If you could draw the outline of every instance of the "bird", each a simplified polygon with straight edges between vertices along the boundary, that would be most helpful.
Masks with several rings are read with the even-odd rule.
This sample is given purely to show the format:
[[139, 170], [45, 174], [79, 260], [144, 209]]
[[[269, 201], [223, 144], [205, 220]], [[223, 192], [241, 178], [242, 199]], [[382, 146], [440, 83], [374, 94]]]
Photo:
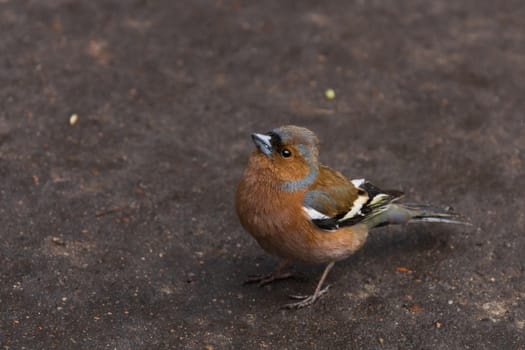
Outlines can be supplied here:
[[301, 295], [289, 296], [298, 301], [284, 305], [285, 308], [296, 309], [312, 305], [329, 290], [330, 285], [324, 286], [325, 280], [336, 262], [346, 259], [365, 245], [370, 229], [386, 225], [419, 222], [437, 222], [457, 224], [467, 224], [462, 216], [456, 213], [449, 207], [442, 208], [426, 204], [399, 203], [404, 193], [396, 190], [382, 190], [365, 179], [349, 179], [339, 172], [319, 162], [319, 142], [317, 136], [309, 129], [292, 124], [275, 128], [266, 133], [251, 133], [255, 147], [237, 187], [235, 198], [236, 213], [243, 228], [253, 236], [263, 250], [282, 261], [271, 274], [254, 276], [245, 282], [257, 283], [261, 286], [282, 279], [293, 277], [286, 269], [292, 262], [300, 262], [326, 265], [313, 293], [305, 296]]

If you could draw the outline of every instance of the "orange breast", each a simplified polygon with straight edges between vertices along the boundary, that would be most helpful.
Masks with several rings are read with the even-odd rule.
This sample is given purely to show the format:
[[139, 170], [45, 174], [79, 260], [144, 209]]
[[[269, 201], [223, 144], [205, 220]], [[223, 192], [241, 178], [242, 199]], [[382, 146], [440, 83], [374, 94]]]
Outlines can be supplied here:
[[253, 172], [248, 168], [238, 187], [236, 195], [236, 210], [242, 225], [258, 242], [262, 248], [271, 254], [286, 259], [317, 263], [344, 259], [353, 253], [363, 245], [366, 239], [367, 231], [364, 226], [355, 226], [343, 228], [333, 232], [321, 230], [311, 222], [302, 208], [305, 191], [287, 192], [280, 191], [279, 183], [273, 183], [270, 176], [262, 171]]

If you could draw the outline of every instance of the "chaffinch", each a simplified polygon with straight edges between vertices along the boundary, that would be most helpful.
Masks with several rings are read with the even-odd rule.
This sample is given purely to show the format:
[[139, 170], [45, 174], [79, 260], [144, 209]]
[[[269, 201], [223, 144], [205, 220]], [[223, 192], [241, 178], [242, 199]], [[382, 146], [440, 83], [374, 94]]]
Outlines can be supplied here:
[[327, 275], [337, 261], [347, 258], [363, 246], [370, 229], [383, 225], [416, 222], [464, 223], [459, 215], [448, 210], [420, 204], [402, 204], [397, 202], [404, 193], [397, 191], [384, 191], [363, 179], [349, 180], [339, 172], [318, 163], [318, 139], [312, 131], [299, 126], [282, 126], [265, 134], [255, 133], [251, 135], [256, 148], [251, 155], [236, 193], [236, 211], [242, 225], [257, 241], [265, 251], [284, 260], [272, 274], [252, 278], [246, 282], [257, 282], [261, 285], [293, 276], [283, 270], [292, 261], [327, 264], [313, 294], [309, 296], [291, 296], [302, 301], [284, 305], [288, 308], [299, 308], [310, 305], [327, 292], [329, 286], [322, 288]]

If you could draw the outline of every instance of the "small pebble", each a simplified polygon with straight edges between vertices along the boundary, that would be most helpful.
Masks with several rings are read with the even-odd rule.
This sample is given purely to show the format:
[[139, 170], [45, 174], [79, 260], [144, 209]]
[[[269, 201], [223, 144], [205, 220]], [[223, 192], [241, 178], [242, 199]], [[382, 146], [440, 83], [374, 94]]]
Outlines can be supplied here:
[[329, 100], [331, 100], [335, 99], [336, 95], [334, 90], [332, 89], [327, 89], [325, 92], [325, 98]]
[[58, 237], [52, 237], [51, 240], [54, 244], [62, 246], [65, 246], [66, 245], [65, 241]]
[[72, 114], [69, 119], [69, 123], [72, 127], [73, 126], [78, 122], [78, 115], [76, 114]]

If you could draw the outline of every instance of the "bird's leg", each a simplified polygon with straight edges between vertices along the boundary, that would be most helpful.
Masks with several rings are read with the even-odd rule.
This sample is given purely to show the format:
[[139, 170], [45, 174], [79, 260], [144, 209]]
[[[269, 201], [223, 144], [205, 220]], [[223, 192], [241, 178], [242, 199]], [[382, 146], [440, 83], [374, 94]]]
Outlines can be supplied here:
[[290, 278], [294, 276], [292, 272], [288, 272], [282, 271], [289, 265], [290, 261], [288, 260], [282, 260], [279, 264], [275, 270], [272, 273], [264, 275], [259, 275], [253, 276], [247, 279], [244, 283], [245, 284], [257, 283], [259, 287], [269, 284], [275, 281]]
[[326, 267], [318, 283], [314, 293], [312, 295], [308, 296], [291, 295], [289, 298], [302, 300], [300, 302], [292, 303], [287, 304], [282, 307], [290, 309], [294, 308], [299, 309], [308, 306], [312, 304], [328, 291], [330, 284], [323, 288], [322, 287], [326, 278], [328, 274], [335, 264], [335, 262], [330, 262]]

